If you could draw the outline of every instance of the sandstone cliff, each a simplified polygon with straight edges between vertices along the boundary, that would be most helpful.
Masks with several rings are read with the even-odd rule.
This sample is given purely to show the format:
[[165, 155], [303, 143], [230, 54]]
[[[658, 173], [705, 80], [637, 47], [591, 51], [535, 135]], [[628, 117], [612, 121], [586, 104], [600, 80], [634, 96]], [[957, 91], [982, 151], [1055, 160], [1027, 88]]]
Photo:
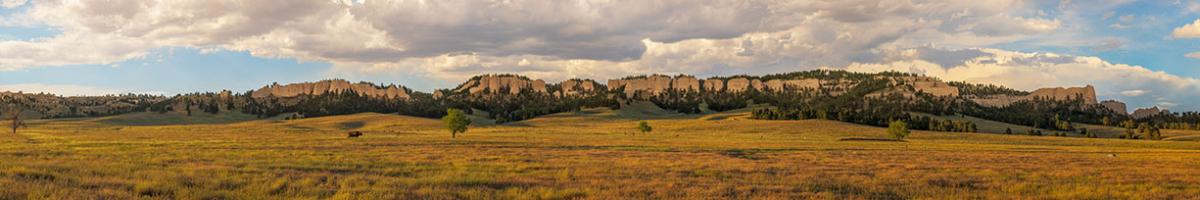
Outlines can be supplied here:
[[919, 91], [930, 94], [934, 96], [943, 97], [956, 97], [960, 95], [959, 89], [944, 82], [935, 78], [927, 77], [905, 77], [905, 83], [913, 87], [917, 91]]
[[1083, 87], [1075, 87], [1065, 88], [1061, 87], [1053, 88], [1043, 88], [1035, 90], [1028, 95], [1022, 96], [1000, 95], [984, 97], [972, 97], [971, 100], [981, 105], [996, 107], [1006, 106], [1018, 101], [1025, 100], [1031, 100], [1035, 98], [1059, 100], [1067, 100], [1082, 99], [1085, 104], [1097, 104], [1097, 99], [1094, 87], [1090, 85]]
[[[607, 85], [610, 90], [620, 90], [628, 96], [632, 96], [637, 93], [641, 92], [647, 95], [656, 95], [667, 91], [673, 89], [672, 84], [675, 80], [675, 78], [663, 75], [650, 75], [652, 76], [620, 79], [609, 80]], [[679, 77], [685, 80], [681, 82], [688, 82], [684, 84], [691, 84], [687, 80], [697, 80], [693, 77], [687, 76], [683, 76]], [[696, 82], [695, 88], [699, 89], [698, 82]]]
[[1065, 88], [1061, 87], [1051, 88], [1043, 88], [1033, 91], [1030, 96], [1036, 96], [1044, 99], [1067, 100], [1082, 98], [1085, 104], [1097, 104], [1097, 100], [1094, 87], [1090, 85], [1083, 87], [1077, 87]]
[[567, 80], [560, 83], [561, 89], [556, 95], [563, 96], [569, 96], [596, 91], [599, 87], [599, 83], [589, 79], [570, 79], [572, 80]]
[[708, 78], [710, 79], [706, 79], [703, 81], [704, 89], [707, 91], [720, 91], [724, 89], [725, 84], [724, 80], [720, 79], [712, 78]]
[[782, 91], [786, 89], [792, 90], [795, 89], [797, 90], [802, 89], [819, 89], [821, 86], [821, 81], [818, 79], [799, 79], [787, 80], [775, 79], [773, 80], [769, 80], [764, 83], [767, 89], [771, 91]]
[[1128, 114], [1127, 108], [1125, 103], [1119, 101], [1111, 100], [1105, 100], [1107, 101], [1100, 102], [1100, 104], [1113, 111], [1120, 114]]
[[302, 95], [320, 95], [328, 93], [336, 93], [352, 91], [364, 96], [377, 97], [392, 99], [408, 99], [410, 91], [406, 88], [394, 85], [383, 87], [376, 86], [368, 83], [360, 83], [354, 84], [344, 80], [336, 79], [316, 82], [297, 83], [284, 85], [274, 84], [266, 86], [252, 92], [251, 96], [255, 98], [276, 97], [294, 97]]
[[1156, 115], [1163, 113], [1169, 113], [1169, 111], [1164, 109], [1161, 109], [1156, 106], [1155, 107], [1147, 108], [1140, 108], [1135, 110], [1131, 115], [1134, 119], [1137, 119], [1144, 118]]
[[524, 77], [513, 75], [482, 75], [471, 79], [454, 90], [454, 92], [465, 92], [472, 94], [486, 93], [497, 94], [506, 92], [513, 95], [518, 94], [523, 90], [529, 89], [535, 92], [547, 93], [546, 84], [543, 80], [531, 80]]

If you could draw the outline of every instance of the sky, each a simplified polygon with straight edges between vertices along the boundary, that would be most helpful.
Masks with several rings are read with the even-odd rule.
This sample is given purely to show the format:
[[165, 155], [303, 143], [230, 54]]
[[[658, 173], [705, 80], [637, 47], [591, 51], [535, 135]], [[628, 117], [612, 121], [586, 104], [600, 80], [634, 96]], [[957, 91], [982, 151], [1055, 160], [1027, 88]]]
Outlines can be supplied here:
[[248, 91], [276, 82], [287, 83], [337, 78], [349, 80], [402, 85], [421, 91], [453, 87], [471, 76], [488, 73], [513, 73], [554, 82], [572, 78], [608, 79], [641, 74], [690, 74], [702, 77], [748, 74], [755, 75], [821, 69], [840, 69], [864, 72], [897, 71], [923, 74], [947, 80], [994, 84], [1025, 90], [1047, 87], [1095, 85], [1099, 99], [1125, 101], [1132, 108], [1157, 106], [1178, 111], [1200, 109], [1200, 61], [1200, 0], [969, 0], [841, 0], [835, 1], [765, 0], [351, 0], [0, 0], [0, 90], [52, 93], [71, 96], [122, 93], [174, 94], [223, 90]]

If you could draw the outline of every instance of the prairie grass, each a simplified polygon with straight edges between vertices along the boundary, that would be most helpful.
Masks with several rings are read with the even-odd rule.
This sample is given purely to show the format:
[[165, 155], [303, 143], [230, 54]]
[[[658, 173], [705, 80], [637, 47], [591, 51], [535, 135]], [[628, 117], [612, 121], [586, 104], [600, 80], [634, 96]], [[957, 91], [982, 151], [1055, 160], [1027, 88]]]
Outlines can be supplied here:
[[[602, 109], [560, 114], [504, 125], [475, 126], [457, 139], [451, 139], [438, 120], [372, 113], [284, 121], [260, 120], [220, 124], [165, 125], [117, 125], [89, 119], [39, 120], [17, 134], [0, 134], [0, 199], [664, 199], [1161, 199], [1200, 199], [1200, 141], [1150, 141], [915, 131], [905, 142], [837, 141], [842, 138], [885, 137], [885, 129], [830, 121], [762, 121], [745, 119], [745, 115], [725, 113], [709, 116], [675, 116], [648, 121], [655, 131], [644, 134], [635, 130], [639, 120], [622, 117], [622, 113]], [[364, 131], [362, 138], [345, 138], [346, 130]], [[1173, 137], [1187, 137], [1195, 132], [1172, 131]]]

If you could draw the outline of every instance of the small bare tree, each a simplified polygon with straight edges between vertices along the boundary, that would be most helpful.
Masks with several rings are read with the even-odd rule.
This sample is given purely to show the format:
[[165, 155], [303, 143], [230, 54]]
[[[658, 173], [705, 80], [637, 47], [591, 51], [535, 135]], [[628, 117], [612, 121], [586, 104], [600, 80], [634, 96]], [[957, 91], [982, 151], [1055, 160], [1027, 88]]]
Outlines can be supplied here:
[[7, 119], [11, 121], [10, 127], [13, 134], [16, 134], [18, 129], [27, 126], [21, 118], [23, 111], [20, 107], [14, 106], [10, 106], [4, 113]]

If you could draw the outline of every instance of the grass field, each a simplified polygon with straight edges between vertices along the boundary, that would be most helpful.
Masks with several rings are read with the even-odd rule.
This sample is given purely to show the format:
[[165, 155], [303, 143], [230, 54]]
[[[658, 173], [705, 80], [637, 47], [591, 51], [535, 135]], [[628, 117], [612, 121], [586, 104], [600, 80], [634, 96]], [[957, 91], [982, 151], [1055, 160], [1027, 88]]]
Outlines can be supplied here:
[[[0, 199], [325, 199], [639, 199], [652, 198], [703, 199], [722, 198], [761, 199], [1200, 199], [1200, 145], [1194, 132], [1170, 131], [1179, 141], [1147, 141], [968, 133], [914, 132], [907, 142], [841, 141], [837, 139], [883, 137], [885, 129], [830, 121], [763, 121], [746, 119], [744, 113], [662, 117], [648, 121], [655, 131], [645, 134], [635, 132], [637, 121], [630, 118], [643, 113], [595, 109], [572, 113], [563, 113], [505, 125], [476, 126], [453, 140], [438, 120], [372, 113], [296, 120], [228, 120], [237, 117], [215, 117], [210, 124], [162, 125], [142, 114], [102, 119], [31, 120], [30, 127], [16, 134], [0, 133]], [[345, 138], [349, 130], [364, 131], [363, 138]]]

